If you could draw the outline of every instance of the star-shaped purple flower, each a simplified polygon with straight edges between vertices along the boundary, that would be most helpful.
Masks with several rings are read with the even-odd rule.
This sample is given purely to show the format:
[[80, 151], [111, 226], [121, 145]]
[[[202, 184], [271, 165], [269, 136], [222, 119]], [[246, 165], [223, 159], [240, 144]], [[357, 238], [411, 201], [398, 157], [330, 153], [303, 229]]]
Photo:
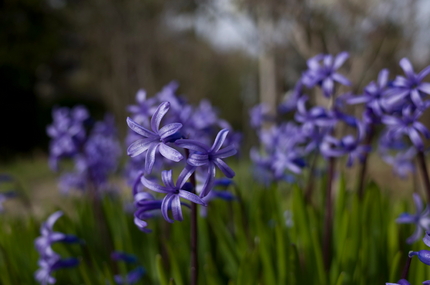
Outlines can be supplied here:
[[333, 95], [334, 89], [334, 85], [335, 81], [341, 84], [349, 86], [351, 83], [347, 78], [340, 74], [336, 72], [349, 56], [348, 52], [343, 52], [334, 57], [334, 59], [332, 55], [326, 55], [320, 54], [308, 60], [307, 63], [309, 69], [304, 73], [302, 77], [302, 81], [307, 87], [311, 88], [317, 85], [321, 86], [324, 94], [327, 98]]
[[413, 103], [417, 108], [421, 108], [423, 104], [422, 97], [426, 94], [430, 94], [430, 83], [422, 82], [422, 81], [430, 72], [430, 65], [417, 74], [414, 72], [411, 62], [406, 58], [401, 59], [399, 64], [405, 73], [406, 77], [401, 76], [397, 76], [393, 83], [393, 89], [389, 93], [390, 97], [386, 99], [388, 105], [396, 105], [404, 99], [408, 97]]
[[415, 224], [416, 228], [412, 236], [411, 236], [405, 241], [410, 244], [418, 240], [422, 235], [424, 230], [429, 231], [430, 229], [430, 210], [428, 206], [423, 212], [423, 204], [418, 194], [414, 193], [413, 198], [416, 210], [415, 214], [404, 213], [399, 216], [396, 220], [397, 223]]
[[385, 111], [384, 100], [384, 95], [385, 97], [387, 87], [389, 72], [387, 69], [382, 69], [379, 74], [377, 82], [372, 82], [364, 88], [364, 94], [360, 96], [352, 97], [352, 96], [346, 99], [346, 102], [350, 104], [356, 104], [365, 103], [366, 107], [372, 110], [374, 115], [382, 116], [384, 109]]
[[186, 182], [191, 175], [194, 171], [195, 167], [187, 165], [185, 169], [181, 172], [177, 180], [176, 184], [174, 184], [172, 174], [172, 170], [162, 172], [162, 180], [165, 186], [162, 186], [154, 182], [143, 177], [141, 179], [142, 184], [147, 188], [153, 191], [167, 194], [164, 198], [161, 205], [161, 212], [166, 221], [172, 223], [173, 221], [168, 215], [168, 210], [171, 209], [174, 220], [182, 221], [183, 219], [180, 198], [183, 198], [192, 202], [198, 204], [206, 206], [206, 203], [200, 198], [196, 195], [190, 192], [193, 186]]
[[162, 119], [168, 111], [170, 107], [170, 102], [163, 102], [158, 107], [151, 119], [151, 125], [152, 131], [141, 126], [131, 119], [127, 117], [127, 124], [136, 133], [144, 137], [132, 143], [128, 148], [127, 152], [129, 156], [134, 157], [146, 152], [145, 161], [145, 173], [150, 174], [154, 165], [157, 149], [161, 155], [170, 160], [177, 162], [183, 159], [183, 155], [173, 148], [167, 145], [167, 143], [172, 141], [172, 139], [182, 126], [180, 123], [173, 123], [166, 125], [160, 129], [159, 127]]
[[137, 105], [130, 105], [127, 109], [132, 115], [133, 120], [145, 126], [149, 126], [149, 119], [154, 112], [155, 108], [154, 104], [156, 104], [156, 102], [155, 98], [147, 98], [147, 94], [145, 90], [141, 89], [137, 91], [136, 98]]
[[231, 178], [235, 177], [235, 173], [222, 159], [235, 155], [237, 152], [234, 145], [230, 145], [220, 150], [228, 134], [229, 130], [223, 128], [217, 135], [213, 144], [212, 148], [198, 141], [186, 139], [177, 140], [176, 143], [180, 147], [192, 150], [193, 152], [189, 157], [187, 161], [188, 164], [194, 167], [207, 167], [207, 176], [200, 197], [205, 197], [212, 188], [216, 173], [216, 166], [223, 172], [226, 177]]
[[421, 123], [417, 121], [422, 114], [422, 110], [414, 109], [413, 111], [412, 106], [407, 106], [402, 109], [402, 117], [390, 116], [382, 116], [382, 122], [388, 126], [387, 135], [392, 138], [397, 138], [403, 135], [407, 135], [418, 150], [424, 150], [424, 144], [420, 134], [424, 135], [428, 140], [430, 137], [430, 131]]
[[367, 145], [361, 145], [364, 135], [365, 131], [364, 126], [360, 121], [356, 121], [357, 129], [357, 136], [348, 135], [340, 139], [335, 138], [332, 136], [326, 135], [320, 147], [320, 150], [323, 155], [327, 157], [340, 157], [344, 155], [348, 155], [347, 165], [348, 167], [352, 166], [353, 162], [358, 159], [363, 162], [365, 154], [370, 151], [371, 147]]

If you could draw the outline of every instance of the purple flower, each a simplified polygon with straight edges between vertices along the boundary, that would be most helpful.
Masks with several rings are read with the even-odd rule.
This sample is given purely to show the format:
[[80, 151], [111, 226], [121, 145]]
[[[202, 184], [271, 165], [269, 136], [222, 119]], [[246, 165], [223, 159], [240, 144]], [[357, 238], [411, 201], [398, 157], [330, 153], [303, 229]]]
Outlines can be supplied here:
[[397, 223], [415, 224], [416, 228], [414, 233], [405, 241], [410, 244], [413, 243], [419, 239], [422, 235], [424, 230], [430, 230], [430, 215], [429, 217], [430, 210], [427, 206], [423, 212], [423, 204], [418, 194], [414, 193], [413, 198], [416, 210], [415, 214], [411, 214], [405, 213], [401, 214], [396, 220]]
[[365, 154], [369, 152], [371, 148], [367, 145], [360, 145], [363, 139], [365, 131], [364, 126], [361, 122], [356, 121], [358, 135], [355, 137], [349, 134], [341, 139], [334, 138], [334, 137], [329, 135], [325, 136], [320, 148], [322, 154], [327, 157], [340, 157], [344, 155], [348, 155], [347, 165], [348, 167], [352, 166], [353, 162], [358, 159], [363, 162]]
[[159, 127], [162, 119], [168, 111], [170, 107], [170, 102], [163, 102], [158, 107], [151, 119], [151, 125], [152, 131], [141, 126], [131, 119], [127, 117], [127, 124], [136, 133], [144, 137], [132, 143], [127, 150], [129, 156], [133, 157], [146, 152], [145, 161], [145, 173], [150, 175], [154, 164], [157, 150], [167, 159], [177, 162], [182, 160], [183, 156], [176, 150], [167, 145], [167, 144], [172, 138], [181, 128], [183, 124], [177, 123], [173, 123], [166, 125], [160, 129]]
[[35, 249], [39, 252], [40, 256], [38, 263], [40, 267], [35, 274], [35, 278], [41, 285], [50, 284], [54, 284], [56, 280], [51, 275], [52, 272], [59, 269], [76, 266], [79, 262], [76, 258], [71, 258], [63, 259], [56, 253], [52, 250], [51, 245], [56, 242], [71, 243], [81, 243], [80, 239], [73, 235], [69, 235], [53, 231], [53, 227], [58, 218], [62, 216], [62, 211], [57, 211], [49, 217], [47, 221], [42, 224], [41, 229], [41, 236], [35, 240]]
[[127, 274], [125, 277], [120, 275], [115, 275], [114, 278], [116, 284], [126, 284], [130, 285], [135, 284], [141, 280], [145, 273], [145, 269], [141, 266], [139, 266], [129, 272]]
[[384, 161], [393, 167], [393, 173], [401, 178], [406, 178], [409, 173], [415, 173], [415, 165], [413, 160], [416, 155], [416, 149], [412, 147], [404, 152], [400, 152], [393, 156], [388, 154], [388, 152], [384, 150], [381, 151], [381, 154]]
[[141, 179], [142, 184], [147, 188], [153, 191], [162, 193], [167, 194], [162, 201], [161, 208], [161, 212], [166, 221], [171, 223], [174, 221], [168, 217], [168, 210], [171, 209], [174, 220], [182, 221], [183, 219], [180, 198], [183, 198], [192, 202], [198, 204], [206, 206], [206, 203], [200, 198], [196, 195], [190, 192], [190, 185], [192, 189], [192, 187], [189, 183], [185, 183], [194, 171], [195, 167], [188, 165], [180, 174], [177, 180], [176, 184], [174, 184], [172, 174], [172, 170], [162, 172], [162, 180], [165, 186], [160, 185], [143, 177]]
[[86, 133], [84, 125], [84, 121], [88, 119], [89, 117], [88, 111], [82, 106], [78, 106], [70, 110], [69, 108], [54, 108], [52, 112], [53, 118], [53, 123], [47, 127], [47, 134], [51, 137], [50, 150], [50, 167], [55, 170], [57, 169], [58, 160], [63, 157], [71, 157], [75, 155], [85, 141], [86, 137]]
[[139, 89], [136, 95], [136, 99], [137, 105], [132, 105], [128, 106], [127, 110], [132, 114], [131, 116], [133, 120], [145, 126], [149, 126], [149, 119], [153, 114], [155, 110], [155, 106], [154, 106], [156, 102], [155, 98], [149, 98], [148, 100], [147, 96], [146, 91], [142, 89]]
[[401, 76], [397, 76], [393, 82], [393, 89], [389, 93], [390, 97], [387, 100], [387, 104], [390, 105], [398, 104], [402, 100], [408, 97], [417, 108], [422, 108], [423, 104], [422, 97], [426, 94], [430, 94], [430, 83], [426, 83], [421, 81], [430, 73], [430, 66], [427, 67], [418, 74], [415, 73], [412, 66], [410, 62], [407, 58], [400, 59], [400, 65], [405, 73], [406, 77]]
[[387, 85], [389, 72], [387, 69], [384, 69], [379, 72], [377, 83], [373, 82], [366, 86], [364, 90], [364, 94], [360, 96], [353, 97], [349, 97], [346, 101], [350, 104], [354, 104], [365, 103], [367, 108], [371, 109], [373, 114], [379, 117], [383, 115], [383, 111], [385, 110], [384, 105], [384, 96], [386, 92]]
[[[114, 277], [115, 283], [118, 284], [134, 284], [141, 280], [141, 279], [145, 273], [145, 269], [141, 266], [139, 266], [127, 273], [126, 276], [116, 275]], [[130, 254], [124, 252], [116, 251], [111, 254], [111, 259], [115, 261], [123, 261], [126, 263], [135, 263], [138, 261], [136, 256], [131, 254]]]
[[149, 193], [145, 192], [138, 192], [134, 197], [136, 210], [134, 216], [134, 222], [138, 229], [146, 233], [151, 233], [149, 232], [153, 231], [147, 228], [147, 222], [143, 220], [145, 220], [153, 217], [152, 211], [157, 210], [161, 210], [162, 200], [157, 200], [154, 196]]
[[311, 88], [317, 85], [321, 86], [326, 97], [333, 95], [334, 89], [334, 81], [338, 82], [341, 84], [349, 86], [351, 84], [349, 80], [345, 77], [336, 72], [349, 56], [348, 52], [343, 52], [338, 54], [334, 59], [332, 55], [326, 55], [320, 54], [308, 60], [307, 63], [309, 69], [305, 71], [302, 77], [302, 81], [307, 87]]
[[303, 96], [298, 100], [297, 107], [297, 111], [295, 114], [295, 120], [302, 123], [302, 129], [304, 133], [308, 135], [313, 133], [317, 127], [331, 127], [335, 124], [336, 120], [331, 113], [324, 108], [319, 106], [315, 106], [308, 111], [305, 105], [308, 98], [307, 96]]
[[289, 113], [287, 112], [295, 111], [297, 108], [297, 103], [303, 94], [302, 93], [302, 87], [303, 83], [300, 79], [296, 84], [293, 91], [288, 92], [285, 97], [287, 98], [278, 106], [278, 111], [282, 114]]
[[410, 251], [409, 253], [409, 257], [416, 256], [417, 256], [419, 260], [423, 263], [427, 265], [430, 265], [430, 251], [428, 250], [421, 250], [416, 252]]
[[250, 122], [252, 127], [255, 128], [260, 128], [264, 122], [270, 119], [269, 112], [269, 108], [266, 104], [262, 103], [261, 103], [252, 108], [249, 112], [250, 117], [251, 121]]
[[222, 149], [221, 148], [229, 131], [226, 129], [222, 129], [217, 135], [213, 144], [212, 148], [198, 141], [186, 139], [177, 140], [176, 143], [180, 147], [192, 150], [193, 152], [189, 157], [187, 161], [188, 164], [194, 167], [207, 167], [207, 176], [200, 197], [205, 197], [211, 189], [214, 182], [217, 167], [223, 172], [226, 177], [231, 178], [235, 177], [235, 173], [222, 159], [235, 155], [237, 152], [234, 145], [230, 145]]
[[430, 138], [430, 133], [426, 127], [422, 123], [418, 122], [419, 117], [422, 115], [422, 111], [417, 109], [413, 110], [411, 106], [407, 106], [402, 109], [402, 117], [390, 116], [383, 116], [382, 121], [387, 127], [387, 136], [393, 139], [399, 138], [402, 135], [407, 135], [410, 139], [416, 148], [421, 151], [425, 148], [422, 140], [420, 134], [424, 135], [426, 139]]

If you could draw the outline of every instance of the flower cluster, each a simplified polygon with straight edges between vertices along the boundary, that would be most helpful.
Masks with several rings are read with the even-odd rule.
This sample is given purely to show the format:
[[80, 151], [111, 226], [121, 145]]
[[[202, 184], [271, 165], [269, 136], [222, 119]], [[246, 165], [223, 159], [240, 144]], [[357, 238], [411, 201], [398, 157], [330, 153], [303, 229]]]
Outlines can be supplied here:
[[[419, 121], [423, 113], [430, 105], [430, 100], [426, 99], [430, 91], [430, 84], [423, 81], [430, 72], [430, 66], [416, 75], [409, 60], [405, 58], [399, 62], [406, 76], [397, 76], [394, 80], [390, 80], [388, 70], [384, 69], [380, 72], [376, 81], [368, 84], [360, 95], [349, 92], [339, 92], [351, 85], [350, 81], [338, 71], [349, 56], [345, 51], [336, 56], [320, 54], [308, 60], [308, 69], [302, 74], [289, 98], [280, 104], [277, 114], [272, 116], [267, 105], [259, 105], [250, 111], [251, 125], [256, 129], [262, 148], [251, 150], [251, 156], [263, 181], [294, 181], [291, 174], [299, 174], [304, 166], [310, 165], [309, 160], [319, 154], [326, 158], [333, 157], [347, 157], [347, 166], [353, 165], [354, 161], [364, 162], [371, 149], [370, 145], [376, 134], [375, 128], [381, 128], [378, 149], [384, 160], [393, 166], [394, 174], [404, 177], [410, 172], [414, 171], [412, 160], [416, 153], [424, 151], [424, 139], [430, 138], [430, 131]], [[351, 105], [364, 104], [360, 117], [349, 116]], [[295, 123], [282, 121], [288, 112], [295, 118]], [[321, 102], [325, 100], [328, 106], [310, 104], [314, 102]], [[309, 95], [322, 93], [323, 97], [315, 98]]]
[[[227, 122], [218, 118], [217, 114], [208, 101], [202, 101], [198, 107], [194, 108], [186, 103], [182, 98], [175, 95], [177, 84], [171, 83], [153, 98], [147, 99], [144, 91], [139, 91], [137, 95], [138, 105], [129, 106], [133, 116], [127, 119], [127, 124], [132, 132], [126, 140], [131, 143], [126, 151], [131, 158], [128, 168], [128, 177], [133, 183], [133, 192], [136, 208], [135, 215], [135, 223], [141, 231], [148, 232], [146, 219], [151, 218], [158, 209], [166, 221], [170, 222], [183, 220], [182, 205], [189, 207], [188, 202], [206, 206], [205, 198], [210, 194], [216, 182], [217, 168], [228, 178], [233, 178], [235, 173], [223, 160], [236, 154], [237, 136], [228, 139], [231, 128]], [[174, 179], [173, 170], [161, 170], [161, 177], [157, 175], [161, 169], [167, 167], [171, 168], [175, 162], [183, 167], [178, 177]], [[160, 193], [165, 195], [162, 199], [158, 199], [146, 190]], [[196, 180], [194, 176], [196, 173], [202, 177], [201, 185], [196, 185]], [[215, 133], [216, 137], [211, 146], [207, 145]], [[214, 132], [218, 128], [222, 128], [218, 133]], [[200, 192], [196, 192], [196, 186], [200, 188]], [[157, 182], [160, 177], [163, 185]], [[160, 104], [154, 108], [155, 103]], [[150, 113], [151, 119], [147, 118]]]
[[65, 173], [60, 177], [59, 188], [64, 193], [68, 193], [70, 189], [85, 190], [91, 187], [99, 190], [104, 189], [108, 189], [108, 176], [116, 170], [121, 151], [113, 118], [112, 116], [106, 116], [104, 120], [94, 123], [90, 131], [89, 129], [91, 122], [88, 111], [83, 106], [77, 106], [72, 109], [66, 108], [55, 108], [53, 111], [53, 123], [47, 129], [48, 134], [51, 138], [50, 155], [50, 165], [55, 170], [59, 171], [59, 162], [65, 158], [70, 159], [74, 162], [74, 171]]
[[81, 243], [80, 239], [73, 235], [64, 234], [53, 230], [54, 223], [64, 214], [60, 211], [57, 211], [50, 216], [42, 225], [40, 230], [41, 236], [35, 240], [35, 247], [39, 254], [40, 255], [38, 264], [40, 268], [35, 272], [35, 278], [41, 285], [53, 284], [57, 281], [52, 275], [53, 272], [59, 269], [73, 267], [79, 264], [79, 260], [76, 258], [61, 258], [61, 256], [52, 250], [52, 244], [59, 242], [64, 243]]

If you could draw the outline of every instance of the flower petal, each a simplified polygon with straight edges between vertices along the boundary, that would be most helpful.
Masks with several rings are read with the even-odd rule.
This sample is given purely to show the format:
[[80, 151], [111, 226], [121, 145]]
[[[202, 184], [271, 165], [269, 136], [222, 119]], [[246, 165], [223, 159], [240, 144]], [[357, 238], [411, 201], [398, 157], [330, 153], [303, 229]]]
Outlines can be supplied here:
[[142, 175], [141, 181], [144, 186], [149, 189], [156, 192], [165, 193], [170, 193], [169, 189], [166, 187], [162, 186], [157, 183], [147, 179], [143, 176]]
[[197, 167], [205, 165], [209, 163], [208, 156], [207, 154], [199, 154], [195, 153], [197, 154], [191, 154], [188, 160], [187, 159], [188, 164], [192, 165]]
[[349, 53], [347, 52], [342, 52], [336, 56], [334, 61], [333, 68], [336, 69], [340, 68], [340, 67], [349, 57]]
[[168, 211], [171, 206], [172, 201], [176, 195], [174, 194], [168, 194], [168, 196], [167, 194], [163, 200], [161, 207], [161, 212], [165, 220], [169, 222], [169, 223], [173, 223], [174, 221], [168, 217]]
[[141, 126], [133, 120], [131, 118], [127, 117], [127, 123], [130, 129], [137, 133], [137, 134], [141, 135], [145, 137], [152, 137], [156, 136], [156, 134], [152, 132]]
[[200, 198], [203, 198], [208, 195], [208, 194], [212, 189], [214, 183], [216, 171], [215, 166], [214, 164], [210, 164], [208, 168], [208, 172], [206, 178], [206, 180], [202, 188], [202, 192], [200, 194]]
[[180, 123], [173, 123], [166, 125], [159, 130], [158, 133], [159, 134], [161, 139], [163, 139], [174, 134], [180, 129], [181, 129], [183, 125]]
[[381, 89], [382, 88], [386, 86], [388, 81], [389, 72], [388, 69], [384, 69], [380, 71], [378, 75], [378, 81], [377, 79], [378, 85]]
[[178, 177], [176, 184], [179, 189], [183, 189], [182, 188], [185, 183], [189, 178], [195, 170], [197, 168], [188, 164], [181, 172]]
[[413, 77], [414, 75], [414, 71], [412, 66], [410, 62], [407, 58], [402, 58], [399, 63], [401, 67], [405, 73], [408, 77]]
[[192, 193], [188, 191], [180, 190], [178, 195], [183, 198], [192, 202], [198, 204], [205, 206], [207, 206], [207, 204], [199, 197], [195, 194]]
[[162, 102], [158, 107], [155, 112], [151, 119], [151, 127], [154, 132], [158, 133], [159, 131], [159, 126], [163, 117], [168, 111], [170, 107], [170, 103], [168, 102]]
[[147, 150], [152, 142], [153, 142], [153, 139], [145, 138], [143, 139], [141, 139], [137, 140], [130, 145], [127, 150], [127, 155], [129, 155], [131, 157], [135, 157], [141, 154]]
[[163, 183], [169, 188], [175, 188], [175, 186], [173, 182], [172, 170], [164, 170], [166, 171], [162, 171], [161, 176]]
[[172, 199], [171, 206], [172, 214], [174, 219], [178, 221], [182, 221], [183, 219], [183, 217], [181, 207], [180, 199], [178, 195], [174, 195]]
[[153, 143], [155, 144], [151, 144], [146, 153], [145, 162], [145, 166], [144, 170], [147, 175], [151, 173], [153, 166], [155, 162], [155, 158], [156, 152], [159, 147], [159, 145], [162, 143]]
[[209, 152], [215, 152], [219, 150], [224, 142], [229, 131], [228, 129], [222, 129], [217, 135], [211, 148]]
[[172, 161], [177, 162], [181, 161], [183, 158], [182, 154], [174, 148], [170, 147], [163, 143], [160, 143], [159, 146], [159, 150], [160, 154], [164, 156], [166, 158]]
[[345, 77], [344, 76], [337, 73], [334, 73], [332, 76], [333, 80], [334, 80], [344, 85], [349, 86], [351, 85], [351, 82]]
[[209, 147], [208, 147], [204, 144], [195, 140], [185, 139], [180, 139], [175, 141], [175, 144], [183, 148], [184, 148], [196, 151], [201, 153], [205, 153], [209, 152]]
[[234, 145], [230, 145], [220, 150], [211, 156], [214, 158], [226, 158], [234, 155], [238, 152], [237, 151]]
[[224, 174], [225, 176], [229, 178], [233, 178], [235, 176], [235, 172], [222, 160], [220, 158], [216, 158], [213, 162]]

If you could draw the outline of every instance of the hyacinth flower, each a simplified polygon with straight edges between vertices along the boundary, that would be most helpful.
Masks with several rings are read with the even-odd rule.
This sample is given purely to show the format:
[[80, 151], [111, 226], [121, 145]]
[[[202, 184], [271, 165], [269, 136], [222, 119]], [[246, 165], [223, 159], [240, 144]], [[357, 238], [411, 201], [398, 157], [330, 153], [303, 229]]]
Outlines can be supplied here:
[[257, 128], [257, 129], [261, 127], [265, 121], [267, 121], [271, 119], [269, 115], [269, 108], [266, 104], [262, 103], [261, 104], [254, 106], [249, 112], [250, 119], [250, 123], [253, 128]]
[[397, 223], [415, 224], [416, 228], [414, 233], [405, 241], [410, 244], [413, 243], [419, 239], [423, 235], [423, 230], [427, 231], [430, 230], [430, 210], [428, 206], [423, 212], [423, 204], [418, 194], [414, 193], [413, 198], [416, 210], [415, 214], [411, 214], [405, 213], [401, 214], [396, 220]]
[[134, 214], [134, 222], [138, 229], [143, 232], [148, 233], [152, 232], [152, 230], [148, 229], [146, 220], [153, 217], [153, 212], [156, 210], [161, 210], [161, 206], [163, 201], [155, 198], [152, 194], [145, 192], [140, 192], [133, 196], [134, 198], [136, 210]]
[[335, 138], [329, 135], [325, 136], [320, 148], [322, 154], [327, 157], [339, 157], [347, 155], [347, 165], [348, 167], [352, 166], [354, 161], [358, 159], [362, 162], [365, 156], [371, 149], [371, 147], [367, 145], [361, 145], [365, 132], [364, 125], [360, 122], [356, 120], [357, 132], [357, 136], [348, 135], [340, 139]]
[[41, 236], [35, 240], [35, 247], [40, 256], [38, 263], [40, 267], [35, 274], [35, 278], [41, 285], [53, 284], [57, 281], [51, 274], [58, 269], [74, 267], [80, 262], [75, 258], [63, 258], [52, 250], [51, 245], [58, 242], [67, 243], [81, 243], [81, 240], [75, 236], [53, 231], [53, 227], [55, 223], [63, 214], [61, 211], [57, 211], [50, 216], [41, 226]]
[[384, 103], [384, 99], [386, 94], [388, 81], [389, 72], [386, 68], [380, 71], [378, 77], [377, 82], [372, 82], [364, 88], [364, 94], [360, 95], [361, 96], [350, 97], [346, 99], [346, 102], [350, 104], [359, 104], [364, 103], [367, 108], [371, 109], [373, 114], [378, 116], [382, 116], [385, 110]]
[[422, 110], [414, 109], [410, 106], [407, 106], [402, 109], [401, 117], [391, 116], [386, 115], [382, 117], [382, 121], [387, 127], [387, 136], [391, 138], [395, 139], [403, 135], [408, 136], [415, 147], [421, 152], [424, 148], [424, 144], [421, 135], [428, 139], [430, 138], [430, 133], [424, 125], [418, 121], [422, 114]]
[[130, 118], [127, 118], [127, 124], [134, 132], [144, 137], [132, 143], [127, 150], [128, 155], [132, 157], [145, 153], [145, 173], [150, 175], [154, 164], [157, 151], [163, 156], [168, 159], [177, 162], [183, 159], [182, 154], [173, 148], [167, 145], [176, 136], [178, 131], [182, 128], [182, 124], [178, 123], [173, 123], [166, 125], [160, 129], [161, 120], [168, 111], [170, 107], [170, 102], [163, 102], [158, 107], [151, 119], [151, 125], [152, 131], [141, 126]]
[[284, 101], [280, 103], [279, 107], [278, 105], [278, 110], [280, 114], [284, 114], [290, 112], [296, 111], [297, 107], [298, 100], [300, 99], [303, 94], [302, 90], [303, 88], [303, 84], [301, 80], [299, 80], [296, 84], [294, 88], [291, 92], [288, 92]]
[[[116, 284], [135, 284], [140, 281], [146, 272], [144, 268], [141, 266], [137, 266], [137, 267], [126, 274], [126, 276], [116, 275], [114, 276], [114, 280]], [[134, 264], [138, 262], [137, 257], [134, 255], [129, 254], [124, 252], [116, 251], [111, 254], [111, 259], [115, 261], [122, 261], [129, 264]]]
[[[430, 265], [430, 251], [428, 250], [421, 250], [416, 252], [412, 251], [409, 252], [409, 257], [417, 256], [419, 260], [423, 263], [427, 265]], [[423, 242], [428, 246], [430, 247], [430, 232], [426, 231], [426, 232], [423, 238]]]
[[417, 152], [415, 148], [411, 147], [407, 151], [401, 152], [396, 153], [398, 154], [393, 155], [389, 155], [387, 151], [383, 150], [381, 152], [382, 159], [388, 164], [392, 166], [393, 170], [393, 173], [403, 179], [407, 177], [409, 173], [414, 173], [416, 168], [413, 160], [416, 156]]
[[393, 87], [388, 94], [389, 96], [386, 103], [391, 106], [400, 104], [404, 99], [407, 99], [414, 104], [416, 108], [421, 109], [423, 105], [423, 101], [422, 99], [426, 94], [430, 94], [430, 83], [422, 82], [425, 77], [430, 73], [430, 65], [417, 74], [415, 73], [411, 63], [407, 58], [402, 58], [399, 63], [404, 72], [406, 77], [401, 76], [397, 76], [393, 82]]
[[51, 137], [50, 148], [50, 157], [49, 159], [51, 168], [57, 171], [58, 165], [58, 160], [64, 157], [71, 157], [78, 153], [86, 138], [86, 132], [84, 123], [89, 117], [88, 111], [82, 106], [78, 106], [72, 109], [64, 107], [62, 108], [54, 108], [52, 112], [53, 118], [54, 120], [52, 124], [47, 127], [47, 134]]
[[[183, 220], [180, 198], [188, 200], [194, 203], [206, 206], [206, 204], [200, 197], [195, 194], [191, 193], [192, 188], [193, 186], [186, 182], [191, 175], [194, 171], [195, 167], [188, 165], [184, 169], [180, 174], [175, 185], [173, 181], [172, 170], [168, 171], [162, 171], [162, 180], [165, 186], [162, 186], [154, 182], [143, 177], [141, 179], [142, 184], [147, 188], [153, 191], [161, 193], [167, 194], [164, 198], [161, 205], [161, 212], [165, 220], [171, 223], [175, 220], [179, 221]], [[173, 218], [174, 220], [170, 219], [168, 212], [169, 209], [171, 209]]]
[[309, 110], [307, 110], [305, 105], [308, 100], [308, 96], [303, 96], [298, 100], [297, 105], [297, 111], [295, 114], [295, 120], [302, 124], [302, 130], [307, 134], [312, 134], [317, 127], [325, 127], [330, 128], [335, 124], [336, 120], [331, 112], [327, 111], [325, 108], [318, 106], [313, 107]]
[[342, 52], [336, 56], [320, 54], [312, 58], [307, 61], [308, 69], [302, 76], [302, 81], [309, 89], [317, 85], [321, 87], [323, 91], [324, 96], [329, 97], [334, 94], [334, 90], [335, 82], [348, 86], [351, 84], [347, 78], [340, 74], [336, 72], [350, 55], [346, 52]]
[[180, 147], [193, 151], [187, 160], [188, 164], [193, 167], [203, 167], [207, 168], [207, 173], [206, 180], [204, 184], [202, 192], [199, 196], [203, 198], [207, 196], [213, 185], [216, 173], [216, 168], [219, 168], [227, 178], [234, 178], [235, 173], [222, 159], [235, 155], [237, 152], [234, 145], [230, 145], [222, 149], [221, 148], [228, 134], [229, 130], [223, 128], [217, 135], [211, 148], [210, 147], [196, 140], [184, 139], [178, 140], [174, 143]]
[[147, 98], [147, 94], [145, 90], [141, 89], [137, 91], [136, 98], [136, 105], [131, 105], [127, 107], [128, 112], [132, 113], [131, 114], [131, 118], [136, 122], [140, 124], [145, 126], [149, 126], [149, 119], [154, 113], [156, 109], [155, 106], [156, 102], [156, 98]]

